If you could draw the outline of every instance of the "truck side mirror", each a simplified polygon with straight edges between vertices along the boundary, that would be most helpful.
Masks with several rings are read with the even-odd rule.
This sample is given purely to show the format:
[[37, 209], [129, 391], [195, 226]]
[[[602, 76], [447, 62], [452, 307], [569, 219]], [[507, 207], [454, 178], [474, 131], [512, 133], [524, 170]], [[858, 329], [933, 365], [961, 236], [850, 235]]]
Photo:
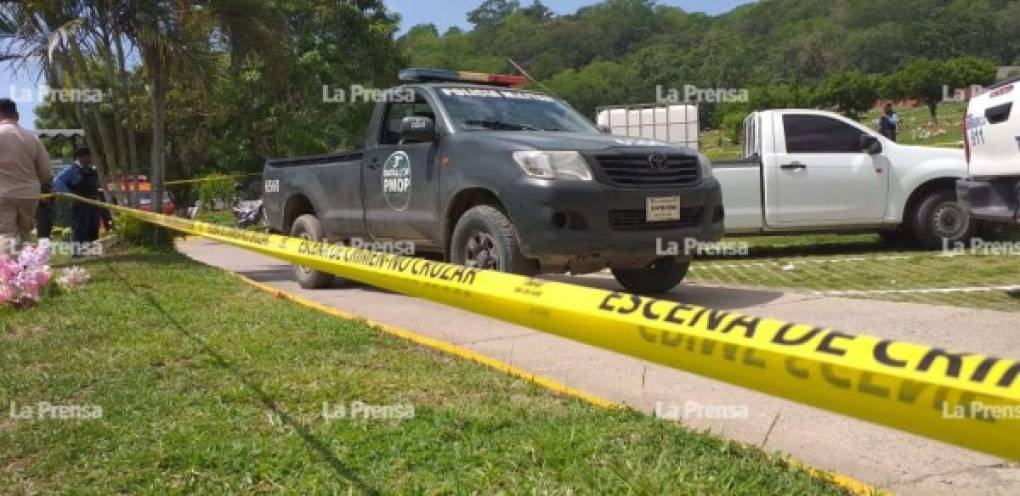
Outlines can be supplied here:
[[861, 151], [874, 155], [880, 154], [883, 150], [881, 142], [874, 136], [867, 134], [862, 134], [860, 140], [860, 147]]
[[609, 126], [605, 125], [598, 125], [597, 127], [600, 133], [603, 134], [608, 135], [612, 135], [612, 130]]
[[436, 136], [435, 124], [431, 118], [419, 116], [408, 116], [401, 120], [399, 131], [402, 142], [430, 142], [434, 140]]

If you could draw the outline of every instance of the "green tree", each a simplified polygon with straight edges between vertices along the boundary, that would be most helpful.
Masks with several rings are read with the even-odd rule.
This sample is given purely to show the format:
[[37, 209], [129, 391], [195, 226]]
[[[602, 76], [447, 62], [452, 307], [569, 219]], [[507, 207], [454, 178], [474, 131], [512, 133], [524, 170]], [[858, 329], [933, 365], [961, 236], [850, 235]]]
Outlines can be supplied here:
[[996, 65], [990, 61], [972, 57], [965, 56], [946, 60], [935, 60], [924, 58], [915, 59], [906, 64], [902, 69], [886, 77], [881, 85], [883, 94], [892, 98], [914, 98], [926, 105], [933, 123], [938, 123], [937, 109], [940, 102], [955, 89], [961, 89], [971, 85], [982, 85], [991, 83], [995, 79]]
[[805, 108], [811, 106], [813, 97], [811, 90], [807, 87], [793, 84], [774, 84], [776, 85], [758, 86], [750, 88], [748, 105], [749, 109], [756, 111], [760, 110], [790, 108]]
[[545, 83], [548, 87], [567, 100], [579, 111], [590, 118], [594, 117], [596, 108], [601, 105], [637, 103], [644, 103], [650, 101], [651, 92], [635, 92], [634, 89], [641, 87], [642, 83], [635, 68], [609, 61], [596, 61], [579, 71], [568, 69], [557, 74]]
[[816, 105], [834, 108], [848, 117], [857, 120], [861, 114], [872, 108], [879, 97], [878, 88], [878, 82], [875, 76], [869, 75], [856, 71], [832, 74], [821, 81], [814, 91], [814, 98]]
[[479, 7], [467, 13], [467, 20], [477, 28], [488, 28], [496, 26], [520, 8], [520, 4], [518, 0], [485, 0]]
[[[231, 65], [236, 67], [252, 53], [278, 54], [279, 42], [276, 12], [265, 3], [255, 0], [212, 0], [181, 2], [174, 0], [146, 0], [132, 3], [120, 18], [121, 25], [125, 33], [139, 50], [149, 85], [151, 116], [150, 178], [154, 211], [161, 211], [166, 173], [166, 130], [167, 102], [173, 71], [187, 72], [202, 67], [212, 41], [222, 44], [231, 57]], [[269, 56], [270, 63], [282, 62], [277, 57]]]
[[950, 79], [945, 62], [924, 58], [917, 58], [906, 64], [903, 68], [888, 76], [882, 82], [882, 94], [894, 99], [911, 98], [915, 99], [927, 106], [932, 122], [937, 122], [937, 105], [942, 101], [945, 89]]
[[955, 88], [961, 88], [968, 87], [972, 85], [979, 85], [983, 86], [992, 84], [996, 78], [997, 70], [997, 65], [990, 60], [967, 56], [962, 56], [945, 61], [945, 69], [949, 77], [948, 85]]

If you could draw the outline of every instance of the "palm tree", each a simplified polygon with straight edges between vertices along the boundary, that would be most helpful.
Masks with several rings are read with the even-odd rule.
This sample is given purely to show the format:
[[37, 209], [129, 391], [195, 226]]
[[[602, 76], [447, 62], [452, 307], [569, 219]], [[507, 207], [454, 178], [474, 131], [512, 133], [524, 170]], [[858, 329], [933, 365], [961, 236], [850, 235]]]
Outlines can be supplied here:
[[[8, 49], [14, 51], [5, 59], [12, 62], [11, 71], [35, 71], [35, 80], [44, 79], [49, 87], [58, 89], [83, 88], [90, 86], [94, 80], [90, 63], [93, 47], [84, 28], [88, 23], [88, 11], [81, 2], [72, 2], [31, 0], [21, 3], [0, 5], [0, 28], [9, 34]], [[108, 159], [95, 162], [97, 170], [104, 183], [110, 171], [119, 168], [114, 155], [110, 154], [112, 147], [109, 141], [108, 131], [100, 113], [99, 105], [94, 102], [85, 102], [78, 98], [70, 106], [80, 127], [86, 130], [85, 141], [98, 157], [106, 152]], [[68, 106], [64, 102], [51, 101], [50, 105], [60, 108]], [[102, 148], [95, 140], [97, 134], [102, 140]], [[111, 192], [106, 191], [108, 201]]]
[[263, 2], [256, 0], [145, 0], [126, 3], [121, 29], [140, 51], [144, 69], [149, 85], [152, 138], [150, 171], [154, 211], [161, 212], [166, 171], [166, 103], [171, 71], [182, 68], [200, 70], [211, 43], [226, 44], [233, 63], [253, 53], [265, 54], [271, 66], [281, 59], [272, 55], [279, 53], [276, 33], [280, 32], [282, 21], [276, 13]]
[[[40, 72], [53, 87], [79, 87], [90, 82], [105, 80], [113, 94], [113, 133], [109, 129], [97, 105], [74, 105], [74, 112], [82, 127], [97, 131], [86, 135], [91, 149], [99, 151], [113, 169], [133, 169], [138, 166], [134, 116], [128, 96], [131, 82], [124, 45], [137, 48], [141, 56], [141, 72], [148, 83], [152, 135], [150, 167], [154, 211], [161, 212], [166, 172], [166, 103], [173, 70], [195, 71], [203, 68], [211, 46], [227, 50], [233, 64], [253, 53], [266, 54], [270, 65], [281, 59], [277, 34], [282, 31], [282, 18], [265, 3], [258, 0], [27, 0], [21, 3], [0, 4], [0, 31], [13, 33], [21, 53], [5, 55], [5, 59], [20, 60], [22, 69], [29, 60], [41, 61]], [[120, 127], [123, 123], [127, 129], [125, 137]], [[103, 147], [94, 142], [98, 135]]]

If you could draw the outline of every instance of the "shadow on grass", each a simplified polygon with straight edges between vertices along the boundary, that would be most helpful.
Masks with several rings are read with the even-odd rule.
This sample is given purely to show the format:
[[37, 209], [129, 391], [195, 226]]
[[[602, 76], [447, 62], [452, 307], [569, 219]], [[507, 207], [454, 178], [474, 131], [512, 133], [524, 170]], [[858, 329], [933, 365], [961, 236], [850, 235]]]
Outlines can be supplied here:
[[208, 355], [213, 358], [217, 365], [231, 374], [238, 380], [284, 423], [292, 428], [310, 448], [321, 456], [330, 466], [337, 475], [357, 486], [367, 494], [379, 494], [380, 492], [359, 478], [357, 474], [330, 451], [326, 444], [312, 435], [305, 426], [289, 415], [258, 383], [242, 372], [200, 337], [187, 329], [150, 294], [141, 292], [120, 272], [109, 261], [114, 260], [122, 261], [129, 260], [146, 261], [151, 262], [155, 260], [161, 262], [165, 259], [172, 263], [192, 263], [189, 259], [174, 252], [153, 252], [98, 260], [122, 282], [131, 294], [146, 302], [168, 321], [177, 331], [196, 344]]

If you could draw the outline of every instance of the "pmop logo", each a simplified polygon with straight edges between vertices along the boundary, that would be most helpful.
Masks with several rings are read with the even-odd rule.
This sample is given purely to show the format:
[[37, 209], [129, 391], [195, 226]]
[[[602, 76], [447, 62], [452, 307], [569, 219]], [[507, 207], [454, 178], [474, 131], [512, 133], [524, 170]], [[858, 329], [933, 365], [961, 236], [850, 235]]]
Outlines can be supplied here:
[[411, 193], [411, 163], [408, 155], [402, 151], [397, 151], [390, 155], [385, 162], [382, 169], [382, 190], [385, 201], [395, 210], [402, 211], [408, 207]]

